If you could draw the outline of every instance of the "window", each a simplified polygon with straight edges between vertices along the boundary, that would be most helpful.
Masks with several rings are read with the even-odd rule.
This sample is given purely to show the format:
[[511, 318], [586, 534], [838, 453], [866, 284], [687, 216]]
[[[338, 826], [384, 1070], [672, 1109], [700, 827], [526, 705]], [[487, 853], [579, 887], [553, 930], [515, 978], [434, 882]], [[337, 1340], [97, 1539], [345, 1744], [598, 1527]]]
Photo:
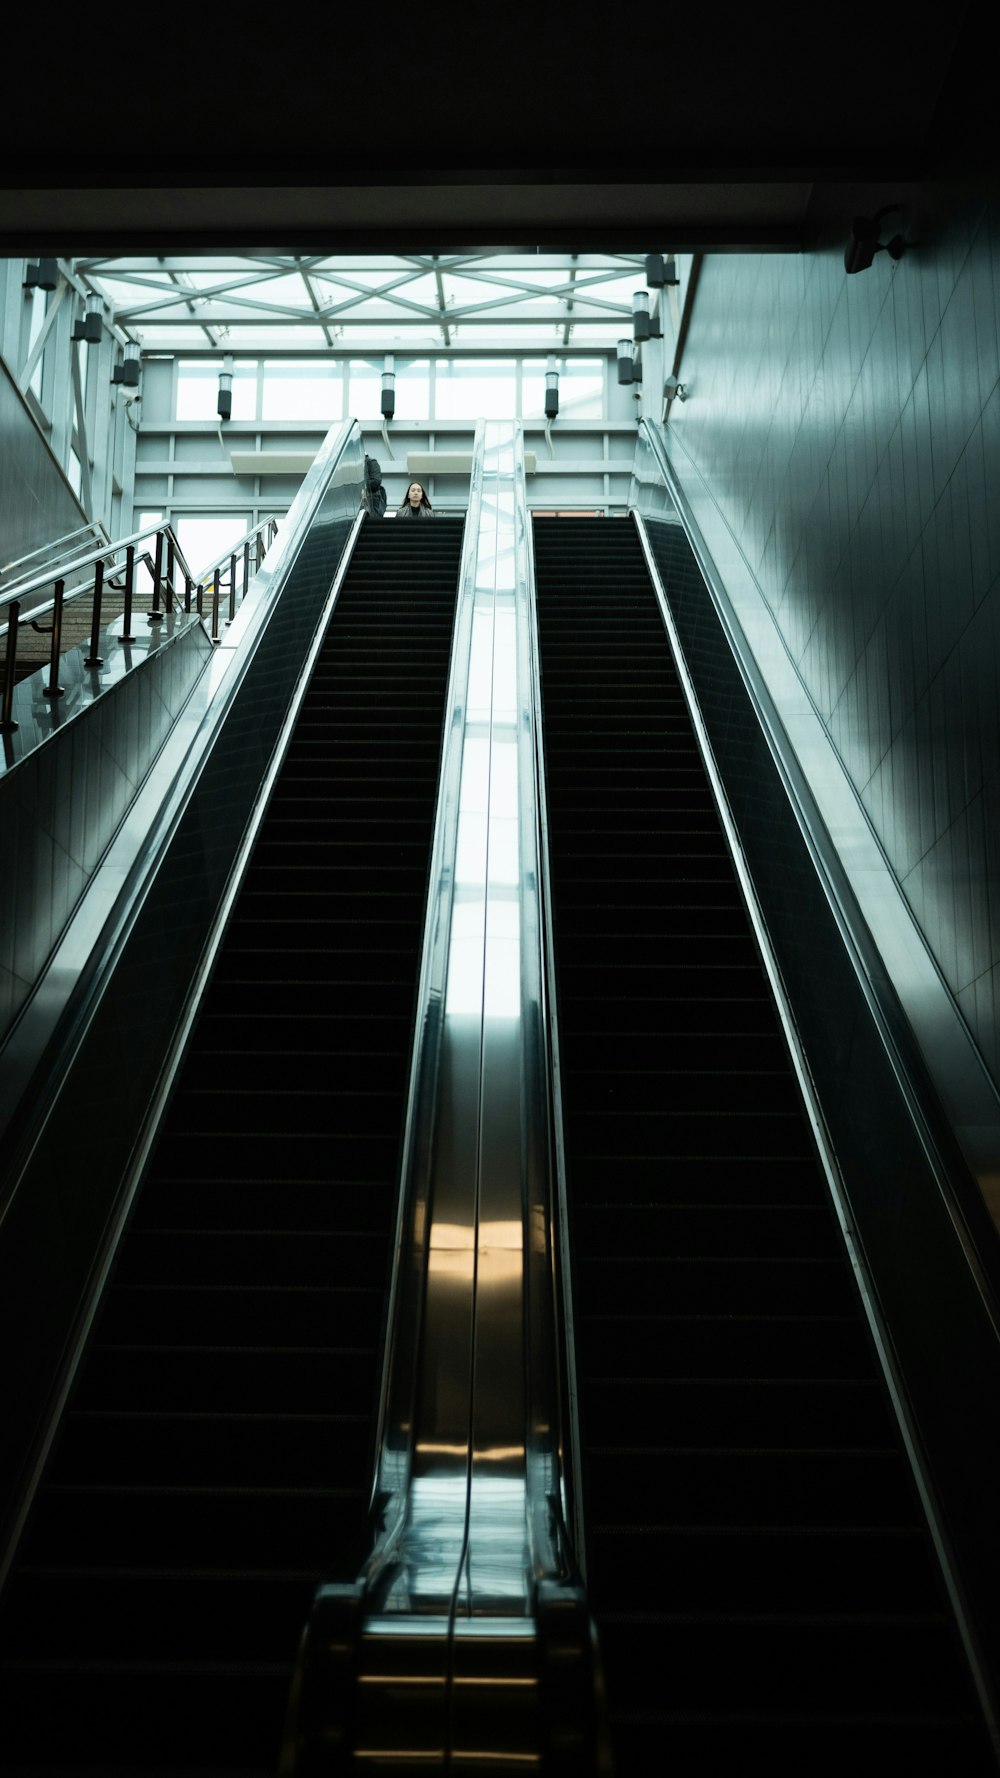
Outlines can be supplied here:
[[430, 364], [428, 359], [403, 363], [396, 359], [395, 400], [395, 419], [405, 421], [420, 421], [430, 419]]
[[381, 413], [381, 388], [382, 362], [351, 360], [348, 369], [349, 377], [347, 411], [350, 416], [360, 421], [379, 420]]
[[183, 514], [174, 516], [173, 527], [181, 550], [194, 576], [199, 578], [226, 551], [235, 548], [250, 528], [251, 520], [248, 513]]
[[516, 363], [514, 359], [474, 360], [436, 360], [436, 391], [435, 404], [436, 418], [465, 420], [514, 418], [516, 411]]
[[315, 421], [327, 428], [343, 417], [343, 382], [341, 365], [335, 362], [275, 360], [264, 362], [262, 418], [269, 421]]
[[[44, 321], [47, 309], [48, 293], [40, 288], [32, 289], [28, 347], [29, 355], [36, 342]], [[45, 349], [43, 349], [30, 380], [29, 387], [36, 399], [41, 404], [43, 372]]]
[[[221, 358], [178, 362], [176, 419], [217, 422], [218, 379], [223, 364]], [[234, 363], [232, 394], [232, 419], [237, 420], [252, 420], [256, 418], [256, 389], [257, 363], [252, 360], [239, 360]]]
[[[559, 418], [596, 419], [604, 418], [604, 362], [599, 359], [557, 359], [556, 363], [559, 374]], [[524, 363], [522, 382], [522, 418], [526, 420], [543, 419], [547, 360], [531, 360]]]

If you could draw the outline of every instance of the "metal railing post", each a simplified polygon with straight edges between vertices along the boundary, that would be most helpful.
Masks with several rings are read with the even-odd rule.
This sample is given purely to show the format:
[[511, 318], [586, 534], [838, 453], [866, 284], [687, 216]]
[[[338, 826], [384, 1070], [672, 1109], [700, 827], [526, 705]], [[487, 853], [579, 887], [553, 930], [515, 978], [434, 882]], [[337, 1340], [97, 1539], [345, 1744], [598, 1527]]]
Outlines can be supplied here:
[[160, 597], [163, 544], [163, 531], [157, 531], [156, 536], [153, 575], [154, 583], [153, 602], [148, 621], [152, 623], [158, 623], [162, 621], [163, 614], [160, 609]]
[[95, 566], [95, 579], [93, 599], [90, 652], [83, 664], [89, 668], [97, 668], [103, 665], [103, 659], [98, 653], [103, 586], [104, 566], [103, 561], [98, 561]]
[[12, 707], [15, 679], [15, 671], [17, 640], [17, 629], [20, 606], [19, 601], [14, 601], [8, 606], [7, 617], [8, 623], [3, 680], [2, 707], [0, 714], [0, 732], [7, 733], [18, 729], [18, 723], [12, 718]]
[[248, 539], [244, 544], [243, 553], [243, 598], [246, 599], [250, 575], [249, 568], [250, 543]]
[[65, 579], [58, 579], [55, 584], [49, 682], [43, 689], [43, 695], [48, 698], [56, 698], [63, 695], [63, 688], [58, 683], [58, 664], [60, 647]]
[[168, 533], [167, 538], [167, 563], [165, 593], [165, 605], [167, 612], [172, 614], [173, 608], [174, 582], [174, 541], [172, 535]]
[[231, 624], [235, 618], [236, 606], [236, 555], [231, 553], [230, 560], [229, 605], [227, 623]]
[[126, 554], [125, 591], [123, 614], [123, 627], [122, 642], [131, 643], [136, 639], [131, 632], [132, 608], [134, 584], [135, 552], [135, 545], [129, 545]]
[[184, 606], [185, 614], [190, 614], [192, 610], [192, 581], [190, 575], [185, 574], [185, 585]]
[[212, 621], [211, 636], [213, 643], [218, 643], [219, 639], [218, 631], [219, 617], [220, 585], [220, 570], [217, 566], [214, 571], [213, 588]]

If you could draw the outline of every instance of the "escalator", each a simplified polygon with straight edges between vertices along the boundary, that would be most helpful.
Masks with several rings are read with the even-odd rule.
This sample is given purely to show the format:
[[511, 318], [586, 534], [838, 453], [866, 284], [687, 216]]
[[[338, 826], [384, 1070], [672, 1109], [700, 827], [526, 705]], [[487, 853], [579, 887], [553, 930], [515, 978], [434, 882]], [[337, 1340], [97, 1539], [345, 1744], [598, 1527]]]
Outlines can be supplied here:
[[364, 522], [215, 966], [212, 978], [38, 1496], [3, 1607], [4, 1772], [274, 1772], [291, 1674], [319, 1572], [355, 1572], [366, 1524], [413, 1022], [463, 525], [443, 519], [426, 527]]
[[911, 1772], [996, 1771], [919, 1499], [682, 693], [633, 522], [536, 520], [534, 538], [550, 865], [589, 1598], [600, 1631], [618, 1778], [666, 1770], [703, 1775], [746, 1769], [813, 1775], [905, 1763]]

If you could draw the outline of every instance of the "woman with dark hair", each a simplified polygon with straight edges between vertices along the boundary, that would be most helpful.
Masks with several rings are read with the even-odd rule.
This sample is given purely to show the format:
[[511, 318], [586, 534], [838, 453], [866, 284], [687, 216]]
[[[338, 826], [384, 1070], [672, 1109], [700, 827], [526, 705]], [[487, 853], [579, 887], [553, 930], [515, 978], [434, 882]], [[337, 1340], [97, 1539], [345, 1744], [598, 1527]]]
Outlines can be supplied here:
[[420, 519], [434, 516], [430, 501], [422, 485], [417, 480], [409, 485], [403, 502], [397, 512], [397, 517], [416, 518]]

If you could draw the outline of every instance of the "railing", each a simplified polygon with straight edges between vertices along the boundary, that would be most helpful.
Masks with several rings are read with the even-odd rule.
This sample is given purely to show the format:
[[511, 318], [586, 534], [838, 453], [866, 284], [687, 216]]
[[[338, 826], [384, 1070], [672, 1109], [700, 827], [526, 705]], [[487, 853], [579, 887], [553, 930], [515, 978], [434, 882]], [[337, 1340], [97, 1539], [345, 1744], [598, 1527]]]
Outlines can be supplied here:
[[[278, 520], [272, 515], [252, 528], [229, 549], [222, 552], [198, 576], [198, 597], [209, 591], [212, 596], [212, 640], [218, 640], [218, 617], [223, 591], [227, 593], [228, 606], [227, 622], [232, 622], [239, 602], [246, 594], [251, 580], [261, 567], [267, 550], [273, 543], [278, 531]], [[238, 568], [242, 566], [242, 581], [238, 582]], [[239, 584], [241, 588], [239, 600], [236, 591]]]
[[[66, 648], [90, 640], [84, 666], [96, 670], [104, 664], [99, 652], [102, 624], [112, 604], [121, 620], [120, 641], [126, 644], [136, 639], [132, 627], [139, 590], [136, 569], [145, 568], [152, 583], [146, 621], [155, 627], [176, 610], [206, 618], [213, 643], [219, 643], [223, 593], [227, 594], [227, 622], [231, 622], [278, 531], [274, 517], [264, 520], [199, 576], [192, 573], [170, 524], [149, 527], [113, 543], [76, 554], [54, 571], [50, 559], [44, 572], [29, 576], [17, 585], [17, 597], [7, 602], [0, 628], [0, 638], [6, 637], [0, 700], [0, 733], [11, 733], [19, 726], [13, 714], [19, 647], [27, 629], [50, 637], [47, 680], [42, 695], [51, 701], [64, 695], [59, 680], [59, 661]], [[89, 629], [76, 622], [73, 640], [67, 643], [65, 618], [90, 596]], [[29, 672], [40, 670], [32, 661]]]
[[80, 551], [84, 539], [92, 539], [95, 544], [111, 544], [110, 535], [102, 520], [93, 520], [16, 558], [0, 567], [0, 578], [5, 596], [12, 591], [24, 580], [39, 572], [39, 566], [32, 570], [25, 566], [42, 557], [51, 574], [57, 573], [57, 565], [64, 554], [71, 555]]

